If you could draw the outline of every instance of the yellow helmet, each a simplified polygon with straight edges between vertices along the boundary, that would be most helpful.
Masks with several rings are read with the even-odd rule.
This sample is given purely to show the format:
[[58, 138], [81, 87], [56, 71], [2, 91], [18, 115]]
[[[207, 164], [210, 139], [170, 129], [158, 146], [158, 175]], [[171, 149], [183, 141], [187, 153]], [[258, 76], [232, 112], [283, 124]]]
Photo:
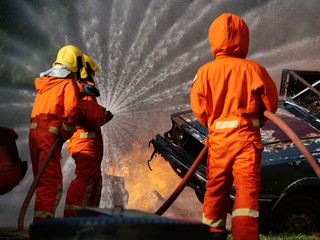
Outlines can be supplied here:
[[59, 50], [56, 61], [53, 64], [53, 66], [57, 64], [61, 64], [63, 65], [72, 72], [76, 72], [85, 66], [85, 61], [82, 53], [80, 50], [80, 49], [73, 45], [68, 45], [63, 47]]
[[88, 77], [88, 73], [91, 77], [95, 72], [99, 72], [100, 70], [96, 63], [87, 55], [85, 54], [83, 54], [85, 62], [86, 62], [85, 68], [82, 69], [81, 73], [81, 77], [82, 79], [86, 79]]

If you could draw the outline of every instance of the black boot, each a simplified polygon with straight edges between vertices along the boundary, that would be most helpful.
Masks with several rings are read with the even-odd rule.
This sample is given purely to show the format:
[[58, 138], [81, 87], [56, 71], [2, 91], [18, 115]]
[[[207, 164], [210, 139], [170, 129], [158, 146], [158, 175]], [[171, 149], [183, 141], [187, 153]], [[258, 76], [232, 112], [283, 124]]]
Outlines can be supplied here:
[[228, 233], [226, 232], [212, 231], [214, 232], [211, 232], [212, 239], [215, 240], [226, 240], [228, 235]]

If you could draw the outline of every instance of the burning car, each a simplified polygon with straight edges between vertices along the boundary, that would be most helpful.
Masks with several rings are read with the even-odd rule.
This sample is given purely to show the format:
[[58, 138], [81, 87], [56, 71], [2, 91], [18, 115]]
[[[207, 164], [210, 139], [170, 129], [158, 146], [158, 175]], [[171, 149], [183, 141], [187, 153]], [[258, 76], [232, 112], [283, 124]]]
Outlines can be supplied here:
[[[320, 180], [315, 173], [303, 155], [287, 135], [273, 122], [269, 121], [261, 129], [261, 135], [264, 146], [261, 165], [262, 169], [259, 201], [260, 213], [260, 233], [277, 232], [302, 232], [307, 233], [320, 231]], [[286, 123], [297, 135], [317, 162], [320, 163], [320, 79], [320, 72], [312, 71], [298, 71], [285, 69], [282, 73], [280, 92], [279, 108], [276, 115]], [[200, 124], [191, 111], [171, 114], [172, 128], [162, 136], [158, 134], [150, 143], [154, 146], [154, 154], [159, 154], [170, 163], [173, 170], [182, 178], [184, 177], [204, 146], [208, 133], [208, 129]], [[187, 183], [194, 190], [197, 197], [202, 203], [206, 189], [206, 157]], [[235, 187], [230, 194], [230, 214], [235, 196]]]

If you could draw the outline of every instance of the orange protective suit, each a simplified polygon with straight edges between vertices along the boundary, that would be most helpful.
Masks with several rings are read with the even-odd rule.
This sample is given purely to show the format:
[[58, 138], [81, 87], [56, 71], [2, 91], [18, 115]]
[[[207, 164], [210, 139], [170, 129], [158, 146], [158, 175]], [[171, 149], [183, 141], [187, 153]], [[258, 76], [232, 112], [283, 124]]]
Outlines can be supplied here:
[[[98, 207], [100, 202], [102, 184], [102, 180], [100, 166], [103, 155], [103, 141], [100, 127], [105, 123], [105, 108], [98, 104], [96, 98], [86, 95], [80, 83], [78, 83], [80, 91], [80, 110], [84, 117], [80, 120], [76, 131], [71, 138], [67, 141], [67, 145], [70, 155], [75, 159], [76, 167], [76, 172], [75, 170], [76, 178], [71, 183], [68, 189], [65, 206], [64, 215], [66, 217], [77, 216], [77, 211], [80, 207], [87, 206]], [[82, 83], [95, 85], [92, 82], [82, 82]]]
[[232, 216], [232, 223], [233, 239], [258, 239], [258, 200], [260, 184], [260, 165], [263, 146], [261, 142], [260, 133], [261, 120], [265, 121], [262, 116], [263, 110], [268, 110], [274, 113], [278, 106], [278, 93], [275, 85], [264, 67], [255, 62], [245, 59], [248, 51], [249, 41], [249, 31], [244, 21], [240, 18], [231, 14], [223, 14], [211, 24], [209, 31], [209, 39], [214, 60], [200, 67], [193, 83], [190, 97], [192, 110], [201, 124], [208, 127], [209, 131], [207, 142], [209, 148], [207, 164], [207, 182], [203, 208], [203, 222], [210, 226], [211, 231], [225, 231], [227, 213], [229, 202], [229, 195], [233, 182], [236, 189], [236, 194]]
[[[71, 137], [76, 129], [78, 112], [79, 90], [75, 80], [71, 74], [65, 78], [48, 77], [36, 78], [35, 83], [37, 92], [31, 116], [31, 122], [29, 134], [29, 145], [34, 177], [36, 176], [42, 164], [59, 133], [65, 140]], [[55, 211], [62, 194], [62, 175], [60, 162], [61, 156], [61, 145], [54, 153], [52, 158], [49, 162], [40, 180], [36, 193], [34, 218], [34, 222], [42, 219], [54, 217]]]

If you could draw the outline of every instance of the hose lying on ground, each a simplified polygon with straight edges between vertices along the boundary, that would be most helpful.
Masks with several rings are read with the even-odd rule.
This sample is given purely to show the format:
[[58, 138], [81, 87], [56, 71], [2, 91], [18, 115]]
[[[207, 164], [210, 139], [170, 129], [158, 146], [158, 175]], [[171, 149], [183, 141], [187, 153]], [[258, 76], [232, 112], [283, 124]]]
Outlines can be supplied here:
[[[268, 111], [265, 111], [264, 114], [265, 117], [272, 121], [283, 130], [296, 145], [301, 152], [305, 157], [308, 162], [315, 172], [320, 180], [320, 167], [308, 150], [304, 145], [297, 135], [295, 134], [291, 128], [278, 117], [274, 114]], [[164, 203], [155, 213], [157, 215], [162, 215], [172, 204], [180, 194], [186, 185], [188, 181], [198, 167], [201, 162], [202, 158], [206, 155], [208, 148], [206, 144], [200, 153], [181, 182], [175, 190], [168, 199]]]
[[20, 211], [18, 221], [18, 230], [22, 233], [24, 233], [24, 220], [25, 214], [31, 199], [38, 185], [39, 185], [40, 179], [49, 162], [52, 157], [52, 156], [60, 144], [61, 140], [61, 137], [57, 137], [57, 138], [51, 147], [46, 157], [37, 174], [27, 194]]

